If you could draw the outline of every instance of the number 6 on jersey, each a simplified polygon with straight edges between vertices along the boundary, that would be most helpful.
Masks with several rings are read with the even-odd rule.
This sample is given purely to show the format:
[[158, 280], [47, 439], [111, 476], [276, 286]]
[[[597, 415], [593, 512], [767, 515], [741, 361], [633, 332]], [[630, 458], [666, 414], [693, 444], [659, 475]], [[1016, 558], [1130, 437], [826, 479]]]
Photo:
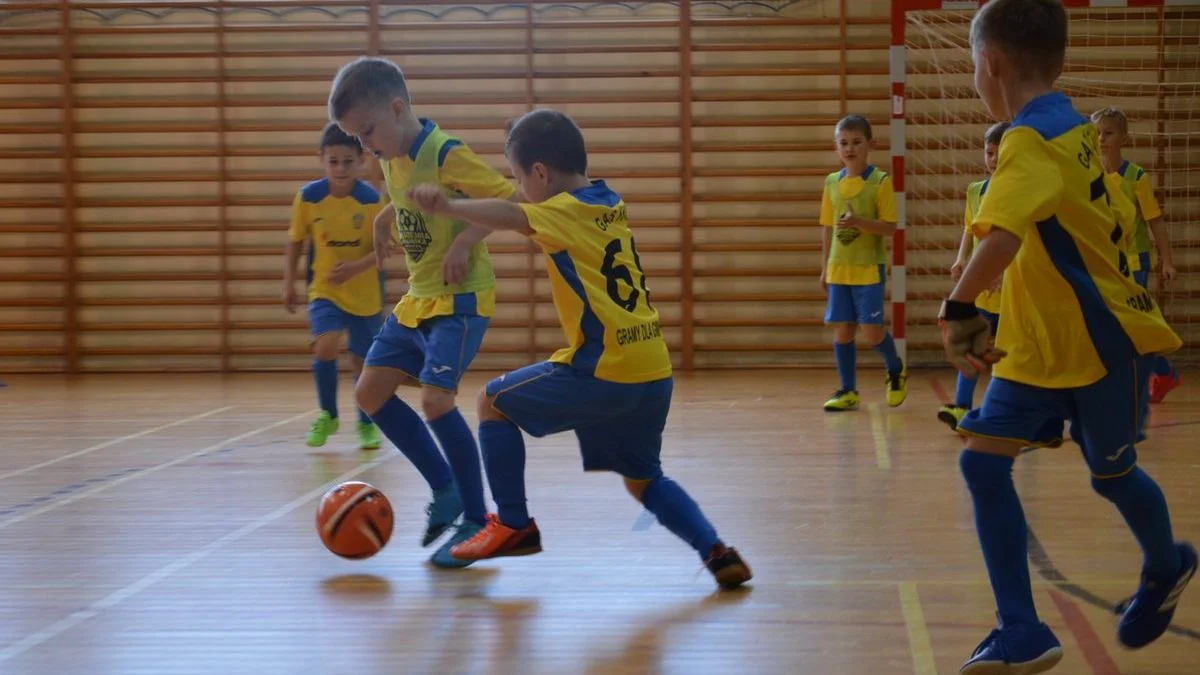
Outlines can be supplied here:
[[[645, 295], [647, 308], [653, 309], [646, 283], [646, 277], [641, 265], [634, 240], [630, 238], [629, 247], [639, 279], [636, 285], [628, 265], [617, 262], [617, 256], [623, 252], [623, 242], [619, 237], [609, 242], [605, 250], [606, 254], [600, 270], [607, 280], [607, 293], [613, 302], [629, 312], [636, 311], [637, 303], [641, 294]], [[628, 297], [622, 297], [619, 281], [624, 281], [629, 288]]]

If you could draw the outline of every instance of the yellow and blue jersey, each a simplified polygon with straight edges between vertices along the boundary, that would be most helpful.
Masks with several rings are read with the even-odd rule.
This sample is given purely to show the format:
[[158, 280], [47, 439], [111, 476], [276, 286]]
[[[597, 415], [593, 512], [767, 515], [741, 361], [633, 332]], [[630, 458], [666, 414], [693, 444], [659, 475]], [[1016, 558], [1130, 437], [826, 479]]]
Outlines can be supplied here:
[[845, 213], [848, 205], [856, 215], [866, 219], [895, 223], [897, 219], [893, 185], [889, 174], [869, 165], [860, 176], [848, 176], [845, 169], [827, 176], [822, 198], [820, 221], [821, 226], [834, 228], [826, 268], [826, 282], [830, 284], [853, 285], [869, 285], [883, 282], [880, 266], [886, 265], [886, 249], [883, 236], [839, 226], [839, 220]]
[[422, 119], [423, 127], [406, 155], [381, 162], [386, 186], [392, 203], [396, 210], [396, 227], [399, 240], [404, 249], [409, 276], [409, 289], [393, 312], [402, 326], [415, 327], [427, 318], [456, 314], [493, 316], [495, 303], [495, 285], [494, 274], [486, 243], [480, 242], [471, 250], [467, 278], [455, 287], [447, 286], [442, 275], [442, 262], [456, 236], [468, 227], [467, 223], [441, 216], [424, 213], [407, 203], [405, 194], [411, 186], [423, 183], [438, 183], [449, 193], [462, 197], [510, 199], [516, 192], [516, 187], [480, 158], [458, 139], [446, 134], [433, 121]]
[[629, 225], [624, 201], [602, 181], [593, 181], [588, 187], [557, 195], [537, 204], [520, 204], [530, 223], [532, 239], [540, 245], [546, 256], [554, 303], [569, 345], [552, 356], [550, 362], [567, 364], [598, 379], [620, 383], [642, 383], [666, 378], [673, 372], [658, 313], [654, 306]]
[[289, 238], [293, 242], [302, 242], [310, 238], [306, 267], [310, 302], [319, 299], [328, 300], [347, 313], [359, 316], [379, 315], [382, 308], [382, 271], [370, 270], [358, 275], [339, 285], [331, 284], [326, 278], [339, 263], [357, 261], [373, 252], [373, 224], [375, 217], [383, 207], [379, 193], [367, 183], [358, 180], [347, 197], [336, 197], [331, 194], [328, 178], [307, 183], [296, 195], [293, 201]]
[[1150, 253], [1152, 249], [1148, 222], [1162, 216], [1162, 210], [1155, 197], [1151, 179], [1141, 166], [1126, 159], [1116, 171], [1122, 193], [1136, 206], [1136, 229], [1132, 234], [1133, 239], [1132, 252], [1136, 255]]
[[[989, 180], [985, 180], [971, 183], [968, 186], [966, 203], [964, 215], [964, 226], [968, 233], [972, 232], [972, 224], [988, 188]], [[1002, 293], [986, 289], [976, 298], [975, 303], [979, 309], [995, 314], [999, 314]], [[974, 237], [974, 248], [978, 248], [979, 242], [978, 237]]]
[[1097, 129], [1075, 111], [1068, 97], [1058, 91], [1034, 99], [1019, 113], [1000, 144], [998, 163], [972, 228], [981, 239], [995, 226], [1018, 237], [1023, 243], [1005, 273], [997, 344], [1008, 356], [993, 367], [994, 376], [1041, 388], [1077, 388], [1093, 384], [1138, 355], [1170, 353], [1181, 347], [1181, 339], [1169, 328], [1152, 296], [1133, 281], [1122, 241], [1126, 236], [1114, 210], [1100, 157]]

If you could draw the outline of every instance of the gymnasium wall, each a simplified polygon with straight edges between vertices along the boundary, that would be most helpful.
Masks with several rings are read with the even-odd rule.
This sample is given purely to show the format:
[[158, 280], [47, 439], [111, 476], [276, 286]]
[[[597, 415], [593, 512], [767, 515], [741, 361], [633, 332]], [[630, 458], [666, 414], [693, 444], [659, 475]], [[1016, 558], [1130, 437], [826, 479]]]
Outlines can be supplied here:
[[[678, 367], [828, 364], [831, 360], [819, 281], [820, 231], [817, 222], [823, 176], [839, 167], [832, 149], [832, 125], [845, 112], [865, 113], [876, 126], [874, 162], [888, 169], [888, 1], [811, 0], [771, 2], [524, 2], [414, 3], [385, 0], [7, 2], [0, 10], [0, 371], [237, 370], [307, 368], [307, 333], [303, 315], [287, 315], [280, 302], [282, 255], [291, 199], [299, 185], [322, 175], [315, 151], [330, 79], [340, 65], [363, 53], [388, 56], [406, 67], [417, 113], [435, 119], [501, 169], [504, 119], [543, 105], [573, 114], [588, 136], [593, 176], [605, 178], [626, 196], [641, 256]], [[543, 357], [562, 344], [540, 256], [518, 236], [491, 238], [501, 300], [477, 367], [508, 368]], [[925, 363], [938, 360], [932, 316], [949, 283], [944, 273], [953, 259], [953, 230], [920, 242], [926, 259], [910, 273], [910, 353]], [[962, 188], [980, 172], [981, 128], [948, 147], [965, 169], [948, 179]], [[389, 301], [405, 289], [403, 264], [395, 260], [389, 271]], [[1179, 161], [1197, 164], [1190, 144]], [[955, 202], [954, 190], [929, 199]]]

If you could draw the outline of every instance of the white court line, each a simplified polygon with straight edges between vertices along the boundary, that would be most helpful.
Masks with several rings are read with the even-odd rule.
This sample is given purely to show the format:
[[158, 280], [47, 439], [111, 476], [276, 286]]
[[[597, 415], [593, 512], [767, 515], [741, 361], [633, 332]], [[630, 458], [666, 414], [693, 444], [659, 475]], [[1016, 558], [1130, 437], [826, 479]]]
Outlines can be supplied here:
[[320, 497], [332, 486], [350, 480], [366, 471], [395, 457], [401, 453], [391, 452], [382, 457], [363, 464], [335, 478], [321, 486], [195, 551], [166, 565], [137, 581], [124, 587], [93, 603], [88, 608], [76, 612], [30, 635], [0, 651], [0, 663], [9, 660], [61, 634], [79, 624], [118, 604], [195, 562], [285, 516], [299, 507]]
[[233, 409], [234, 406], [226, 406], [149, 429], [117, 438], [21, 469], [8, 472], [0, 475], [0, 480], [3, 480], [41, 469], [54, 464], [88, 454], [117, 444], [181, 425]]
[[74, 494], [66, 498], [20, 514], [0, 522], [0, 530], [15, 524], [75, 502], [129, 481], [134, 480], [212, 452], [224, 446], [315, 414], [318, 410], [314, 409], [300, 414], [224, 440], [170, 461], [132, 473], [107, 483], [102, 483], [89, 490]]

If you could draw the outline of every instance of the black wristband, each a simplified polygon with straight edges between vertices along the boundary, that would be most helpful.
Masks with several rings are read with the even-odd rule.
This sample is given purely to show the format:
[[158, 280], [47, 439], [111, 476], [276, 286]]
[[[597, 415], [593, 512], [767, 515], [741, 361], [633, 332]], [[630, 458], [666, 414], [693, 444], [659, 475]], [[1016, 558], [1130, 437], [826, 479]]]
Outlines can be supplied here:
[[947, 320], [963, 320], [972, 318], [979, 315], [979, 311], [973, 302], [962, 302], [946, 299], [943, 304], [942, 310], [940, 318]]

